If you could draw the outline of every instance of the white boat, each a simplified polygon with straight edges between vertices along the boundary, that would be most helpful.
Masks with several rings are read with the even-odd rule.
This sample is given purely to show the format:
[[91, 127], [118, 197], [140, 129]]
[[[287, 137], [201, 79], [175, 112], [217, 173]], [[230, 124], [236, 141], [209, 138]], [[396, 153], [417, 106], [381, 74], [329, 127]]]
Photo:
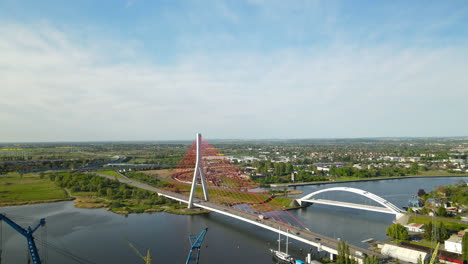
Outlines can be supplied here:
[[279, 251], [271, 249], [270, 249], [272, 253], [277, 259], [287, 263], [293, 263], [294, 259], [288, 254], [284, 252]]
[[277, 259], [286, 263], [294, 263], [294, 258], [291, 257], [288, 253], [288, 236], [286, 236], [286, 252], [281, 252], [281, 246], [280, 248], [281, 240], [281, 235], [279, 232], [278, 245], [278, 250], [270, 249], [271, 252], [273, 256], [275, 256]]

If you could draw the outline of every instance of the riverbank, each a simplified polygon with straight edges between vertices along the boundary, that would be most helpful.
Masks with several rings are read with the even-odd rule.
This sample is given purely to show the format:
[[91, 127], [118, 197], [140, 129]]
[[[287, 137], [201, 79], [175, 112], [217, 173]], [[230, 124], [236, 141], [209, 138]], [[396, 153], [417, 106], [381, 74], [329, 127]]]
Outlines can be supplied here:
[[73, 198], [66, 198], [62, 199], [56, 199], [42, 200], [24, 201], [6, 202], [0, 202], [0, 207], [16, 206], [27, 205], [35, 204], [48, 203], [53, 203], [67, 201], [71, 201], [75, 199]]
[[[188, 209], [184, 206], [163, 197], [156, 196], [152, 193], [134, 188], [129, 188], [119, 183], [107, 182], [98, 178], [93, 181], [86, 181], [91, 179], [83, 173], [75, 173], [70, 178], [70, 172], [55, 172], [52, 174], [24, 174], [12, 173], [5, 175], [0, 175], [0, 207], [18, 206], [35, 204], [54, 203], [64, 201], [70, 201], [74, 200], [74, 206], [78, 208], [89, 209], [96, 209], [101, 208], [119, 214], [144, 213], [165, 212], [182, 215], [204, 214], [210, 212], [206, 210]], [[101, 191], [81, 190], [89, 188], [90, 184], [97, 181], [103, 186]], [[72, 186], [68, 188], [64, 186], [60, 187], [62, 180], [57, 179], [63, 176], [67, 176], [66, 181], [73, 182]], [[123, 191], [123, 195], [118, 195], [119, 191]], [[115, 178], [113, 174], [110, 178]]]
[[203, 209], [196, 208], [192, 209], [188, 209], [186, 206], [182, 206], [177, 203], [170, 201], [172, 202], [157, 205], [153, 204], [148, 204], [148, 201], [140, 201], [132, 199], [123, 200], [117, 201], [111, 201], [101, 198], [93, 198], [79, 197], [75, 200], [74, 205], [76, 208], [89, 209], [99, 209], [101, 208], [114, 213], [123, 215], [143, 213], [150, 213], [165, 212], [173, 214], [182, 215], [186, 215], [205, 214], [211, 212]]
[[57, 186], [51, 181], [48, 178], [33, 174], [27, 174], [12, 173], [0, 176], [0, 206], [9, 206], [30, 204], [54, 202], [72, 200], [72, 198], [61, 188]]
[[468, 223], [457, 219], [444, 217], [432, 216], [416, 214], [408, 214], [409, 218], [408, 222], [411, 223], [428, 224], [435, 221], [438, 222], [443, 222], [446, 226], [449, 229], [453, 231], [459, 231], [468, 228]]
[[[66, 188], [65, 189], [70, 196], [76, 198], [74, 202], [74, 207], [85, 209], [97, 209], [101, 208], [114, 213], [125, 215], [132, 214], [149, 213], [164, 212], [181, 215], [189, 215], [209, 213], [211, 211], [195, 208], [197, 209], [189, 209], [185, 206], [180, 204], [177, 202], [152, 193], [147, 197], [143, 193], [148, 191], [143, 190], [133, 189], [134, 197], [122, 198], [124, 197], [117, 198], [109, 196], [101, 195], [97, 192], [72, 192]], [[118, 188], [122, 188], [121, 182]]]
[[318, 181], [310, 182], [296, 183], [274, 184], [270, 184], [271, 189], [272, 188], [283, 188], [299, 186], [316, 185], [333, 184], [340, 183], [363, 182], [373, 181], [386, 180], [408, 179], [413, 178], [431, 178], [454, 177], [468, 177], [468, 174], [452, 174], [450, 175], [421, 175], [409, 176], [387, 177], [378, 177], [367, 179], [358, 179], [346, 180], [324, 181]]

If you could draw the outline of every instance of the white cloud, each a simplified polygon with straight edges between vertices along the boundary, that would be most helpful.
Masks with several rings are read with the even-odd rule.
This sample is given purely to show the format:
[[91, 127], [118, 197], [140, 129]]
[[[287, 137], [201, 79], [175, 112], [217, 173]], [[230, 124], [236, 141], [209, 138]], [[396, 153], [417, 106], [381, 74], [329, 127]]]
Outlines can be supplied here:
[[[467, 125], [456, 121], [467, 112], [462, 102], [468, 98], [467, 82], [468, 61], [466, 48], [452, 47], [433, 49], [405, 49], [389, 46], [362, 47], [343, 42], [336, 42], [328, 48], [303, 50], [282, 50], [266, 55], [226, 52], [221, 54], [199, 53], [184, 57], [172, 65], [161, 65], [138, 61], [145, 53], [135, 53], [133, 62], [115, 63], [108, 52], [82, 42], [76, 42], [72, 32], [63, 32], [51, 26], [38, 25], [34, 26], [8, 24], [0, 26], [0, 120], [2, 124], [0, 141], [103, 140], [187, 139], [200, 130], [212, 138], [328, 137], [386, 136], [443, 136], [467, 134]], [[123, 40], [101, 40], [96, 37], [92, 41], [106, 43], [114, 41], [126, 46]], [[438, 122], [447, 122], [451, 125], [443, 126]]]

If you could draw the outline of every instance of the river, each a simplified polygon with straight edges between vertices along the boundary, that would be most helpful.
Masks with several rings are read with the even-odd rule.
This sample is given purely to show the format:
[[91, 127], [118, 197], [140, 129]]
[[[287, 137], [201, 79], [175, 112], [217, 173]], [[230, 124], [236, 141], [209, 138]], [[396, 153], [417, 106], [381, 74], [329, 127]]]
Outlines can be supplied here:
[[[167, 214], [167, 213], [119, 215], [100, 209], [83, 209], [75, 208], [72, 202], [53, 203], [1, 208], [0, 211], [10, 216], [24, 226], [36, 224], [39, 218], [46, 218], [46, 228], [41, 228], [35, 233], [43, 259], [47, 258], [47, 263], [84, 263], [71, 259], [65, 252], [59, 253], [51, 247], [45, 250], [40, 241], [45, 241], [94, 263], [144, 263], [129, 246], [125, 239], [130, 241], [145, 254], [147, 248], [151, 248], [153, 263], [184, 263], [189, 250], [188, 234], [197, 234], [207, 226], [209, 229], [201, 251], [200, 263], [274, 263], [269, 253], [269, 248], [277, 246], [277, 235], [249, 224], [214, 213], [192, 216]], [[365, 247], [360, 241], [370, 238], [385, 240], [385, 229], [395, 219], [392, 215], [321, 205], [313, 205], [306, 208], [290, 211], [311, 230], [328, 236], [342, 239], [350, 243]], [[362, 189], [378, 195], [400, 207], [406, 206], [409, 199], [421, 188], [428, 192], [436, 186], [450, 184], [463, 180], [468, 182], [468, 177], [445, 177], [443, 178], [417, 178], [302, 186], [294, 188], [304, 191], [304, 195], [320, 189], [341, 186], [345, 186]], [[4, 223], [2, 223], [2, 263], [27, 263], [26, 240]], [[325, 199], [333, 199], [371, 204], [370, 200], [351, 193], [331, 193], [321, 195]], [[310, 248], [306, 245], [290, 240], [290, 247], [292, 255], [303, 259]], [[22, 219], [17, 216], [27, 217]]]

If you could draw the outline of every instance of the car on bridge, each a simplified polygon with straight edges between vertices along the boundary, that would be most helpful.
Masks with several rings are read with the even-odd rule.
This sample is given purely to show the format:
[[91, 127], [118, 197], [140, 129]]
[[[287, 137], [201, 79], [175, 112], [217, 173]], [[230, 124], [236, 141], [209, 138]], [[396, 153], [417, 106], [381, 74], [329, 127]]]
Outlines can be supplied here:
[[265, 220], [270, 218], [264, 215], [261, 214], [257, 217], [261, 220]]

